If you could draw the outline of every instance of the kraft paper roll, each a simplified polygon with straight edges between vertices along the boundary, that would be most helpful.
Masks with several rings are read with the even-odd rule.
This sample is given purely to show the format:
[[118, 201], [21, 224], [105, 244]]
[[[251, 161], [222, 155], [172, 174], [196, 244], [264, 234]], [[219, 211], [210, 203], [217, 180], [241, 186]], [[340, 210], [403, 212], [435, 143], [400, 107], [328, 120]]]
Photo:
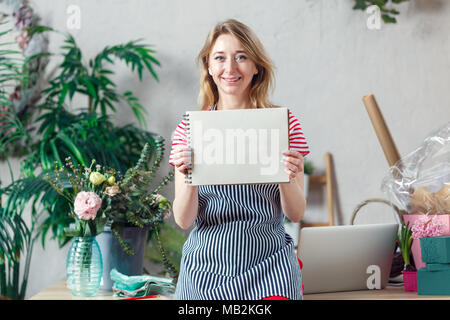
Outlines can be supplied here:
[[389, 166], [393, 166], [399, 159], [400, 161], [400, 156], [387, 126], [373, 94], [368, 94], [362, 98], [363, 102], [365, 106], [375, 131], [389, 165]]

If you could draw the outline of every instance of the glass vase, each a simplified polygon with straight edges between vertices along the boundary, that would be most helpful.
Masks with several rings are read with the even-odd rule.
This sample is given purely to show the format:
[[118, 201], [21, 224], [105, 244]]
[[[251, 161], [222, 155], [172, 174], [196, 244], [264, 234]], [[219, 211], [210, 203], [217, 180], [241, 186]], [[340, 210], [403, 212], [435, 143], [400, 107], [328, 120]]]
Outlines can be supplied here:
[[95, 296], [99, 288], [102, 275], [103, 267], [101, 252], [95, 237], [90, 236], [88, 237], [75, 237], [69, 249], [66, 264], [66, 270], [67, 284], [73, 295], [84, 297]]

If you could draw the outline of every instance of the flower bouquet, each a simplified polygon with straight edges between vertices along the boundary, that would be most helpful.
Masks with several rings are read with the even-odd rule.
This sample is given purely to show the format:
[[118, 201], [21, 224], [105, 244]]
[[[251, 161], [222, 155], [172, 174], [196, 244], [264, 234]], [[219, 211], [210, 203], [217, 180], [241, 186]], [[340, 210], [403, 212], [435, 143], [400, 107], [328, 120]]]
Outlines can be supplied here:
[[115, 180], [115, 169], [109, 169], [102, 173], [101, 166], [97, 164], [94, 171], [93, 168], [96, 160], [92, 160], [90, 167], [75, 166], [70, 157], [65, 159], [65, 167], [56, 162], [55, 163], [54, 175], [47, 174], [46, 179], [59, 194], [68, 200], [72, 210], [68, 213], [76, 222], [68, 228], [65, 228], [65, 233], [69, 236], [81, 237], [88, 236], [95, 236], [101, 232], [106, 224], [108, 219], [105, 213], [106, 204], [105, 199], [108, 195], [109, 185], [113, 184]]
[[105, 212], [106, 204], [105, 199], [108, 195], [108, 189], [115, 179], [113, 169], [108, 169], [102, 172], [100, 165], [96, 165], [94, 170], [95, 159], [88, 168], [74, 165], [69, 156], [63, 166], [56, 162], [53, 174], [47, 174], [46, 179], [58, 193], [69, 201], [71, 210], [68, 214], [76, 221], [65, 229], [66, 235], [74, 237], [67, 256], [66, 269], [67, 283], [73, 294], [77, 296], [94, 296], [99, 288], [103, 270], [102, 256], [95, 236], [102, 232], [107, 222], [108, 218]]

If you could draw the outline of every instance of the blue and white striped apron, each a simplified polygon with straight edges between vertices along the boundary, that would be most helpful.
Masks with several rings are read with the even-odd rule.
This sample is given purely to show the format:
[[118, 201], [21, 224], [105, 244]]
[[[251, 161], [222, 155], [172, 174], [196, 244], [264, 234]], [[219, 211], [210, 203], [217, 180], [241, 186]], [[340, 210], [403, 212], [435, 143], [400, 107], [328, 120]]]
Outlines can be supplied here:
[[198, 186], [199, 209], [195, 225], [183, 247], [180, 271], [175, 295], [176, 299], [191, 300], [258, 300], [270, 296], [280, 296], [297, 300], [302, 299], [301, 278], [301, 270], [295, 253], [293, 240], [285, 231], [283, 223], [284, 216], [281, 210], [279, 184], [253, 184], [251, 185], [216, 185]]

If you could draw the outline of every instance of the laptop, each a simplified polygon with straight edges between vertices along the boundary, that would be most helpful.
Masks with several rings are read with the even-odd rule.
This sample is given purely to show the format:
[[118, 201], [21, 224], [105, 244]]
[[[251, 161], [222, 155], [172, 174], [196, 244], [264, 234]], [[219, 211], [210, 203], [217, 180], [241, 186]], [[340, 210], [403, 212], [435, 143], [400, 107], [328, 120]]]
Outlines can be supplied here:
[[304, 294], [361, 290], [376, 289], [383, 289], [388, 282], [394, 253], [396, 236], [398, 231], [398, 224], [367, 224], [365, 225], [353, 225], [321, 227], [306, 227], [301, 229], [298, 242], [298, 256], [303, 263], [302, 278], [304, 289]]

